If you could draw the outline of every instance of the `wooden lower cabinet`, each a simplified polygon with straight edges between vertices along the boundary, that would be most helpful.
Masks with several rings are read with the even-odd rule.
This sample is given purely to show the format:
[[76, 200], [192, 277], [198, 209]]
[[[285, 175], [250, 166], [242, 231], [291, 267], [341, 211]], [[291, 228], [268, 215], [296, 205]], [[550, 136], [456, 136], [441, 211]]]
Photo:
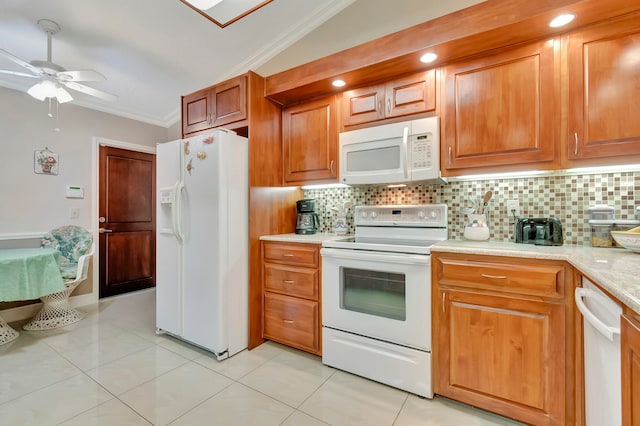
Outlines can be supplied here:
[[[570, 304], [565, 298], [565, 290], [570, 285], [571, 275], [564, 264], [549, 262], [539, 263], [530, 260], [510, 259], [503, 260], [493, 257], [433, 253], [433, 329], [434, 391], [438, 394], [530, 424], [541, 425], [559, 425], [572, 423], [573, 413], [573, 397], [567, 384], [572, 382], [571, 367], [567, 367], [567, 351], [570, 346]], [[537, 279], [539, 286], [532, 285]]]
[[321, 326], [319, 245], [313, 244], [263, 241], [262, 251], [263, 267], [263, 338], [275, 341], [317, 355], [321, 355]]
[[623, 426], [640, 426], [640, 315], [630, 312], [625, 311], [621, 319], [621, 359], [622, 381], [622, 422]]

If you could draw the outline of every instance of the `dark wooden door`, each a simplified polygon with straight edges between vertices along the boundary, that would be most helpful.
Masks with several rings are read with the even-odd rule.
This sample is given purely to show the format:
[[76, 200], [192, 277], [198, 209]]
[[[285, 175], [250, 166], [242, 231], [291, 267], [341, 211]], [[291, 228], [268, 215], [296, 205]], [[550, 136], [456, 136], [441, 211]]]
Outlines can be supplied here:
[[99, 158], [99, 293], [100, 298], [155, 286], [155, 155], [100, 145]]

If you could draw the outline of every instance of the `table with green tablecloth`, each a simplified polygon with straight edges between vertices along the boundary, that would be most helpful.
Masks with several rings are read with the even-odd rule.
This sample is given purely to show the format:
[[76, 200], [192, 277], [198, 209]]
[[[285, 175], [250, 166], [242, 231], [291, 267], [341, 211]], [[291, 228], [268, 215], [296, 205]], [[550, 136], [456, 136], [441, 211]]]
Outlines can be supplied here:
[[[31, 300], [64, 290], [64, 281], [60, 273], [59, 262], [60, 251], [47, 248], [27, 248], [25, 249], [0, 249], [0, 301], [10, 301]], [[0, 345], [14, 340], [18, 336], [18, 332], [13, 329], [0, 317]]]

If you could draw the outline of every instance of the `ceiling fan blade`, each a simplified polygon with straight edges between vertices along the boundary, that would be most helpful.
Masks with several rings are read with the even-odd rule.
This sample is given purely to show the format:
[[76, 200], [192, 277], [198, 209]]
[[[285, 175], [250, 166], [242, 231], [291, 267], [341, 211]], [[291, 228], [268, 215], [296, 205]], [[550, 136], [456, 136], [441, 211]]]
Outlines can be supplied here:
[[0, 56], [4, 56], [4, 57], [25, 68], [32, 72], [34, 75], [38, 76], [42, 75], [42, 71], [38, 68], [23, 60], [4, 50], [0, 48]]
[[40, 78], [40, 76], [36, 75], [18, 72], [6, 70], [0, 70], [0, 74], [6, 74], [18, 76], [23, 77], [36, 78]]
[[75, 82], [84, 81], [101, 81], [106, 80], [105, 76], [98, 72], [93, 70], [77, 70], [73, 71], [64, 71], [57, 73], [57, 77], [62, 81], [68, 82], [71, 81]]
[[74, 82], [67, 82], [61, 81], [62, 84], [71, 89], [96, 97], [100, 98], [104, 100], [115, 102], [118, 98], [116, 96], [109, 93], [92, 88], [91, 87]]

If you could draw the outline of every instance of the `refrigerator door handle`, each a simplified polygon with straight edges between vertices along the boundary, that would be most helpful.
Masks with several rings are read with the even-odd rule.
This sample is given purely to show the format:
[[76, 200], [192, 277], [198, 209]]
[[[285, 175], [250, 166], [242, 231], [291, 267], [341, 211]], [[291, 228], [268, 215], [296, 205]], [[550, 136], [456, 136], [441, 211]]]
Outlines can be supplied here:
[[181, 243], [183, 242], [183, 233], [181, 228], [182, 216], [182, 192], [184, 185], [182, 181], [180, 181], [175, 184], [174, 191], [175, 197], [173, 206], [172, 211], [172, 223], [174, 235], [175, 235], [177, 240]]

